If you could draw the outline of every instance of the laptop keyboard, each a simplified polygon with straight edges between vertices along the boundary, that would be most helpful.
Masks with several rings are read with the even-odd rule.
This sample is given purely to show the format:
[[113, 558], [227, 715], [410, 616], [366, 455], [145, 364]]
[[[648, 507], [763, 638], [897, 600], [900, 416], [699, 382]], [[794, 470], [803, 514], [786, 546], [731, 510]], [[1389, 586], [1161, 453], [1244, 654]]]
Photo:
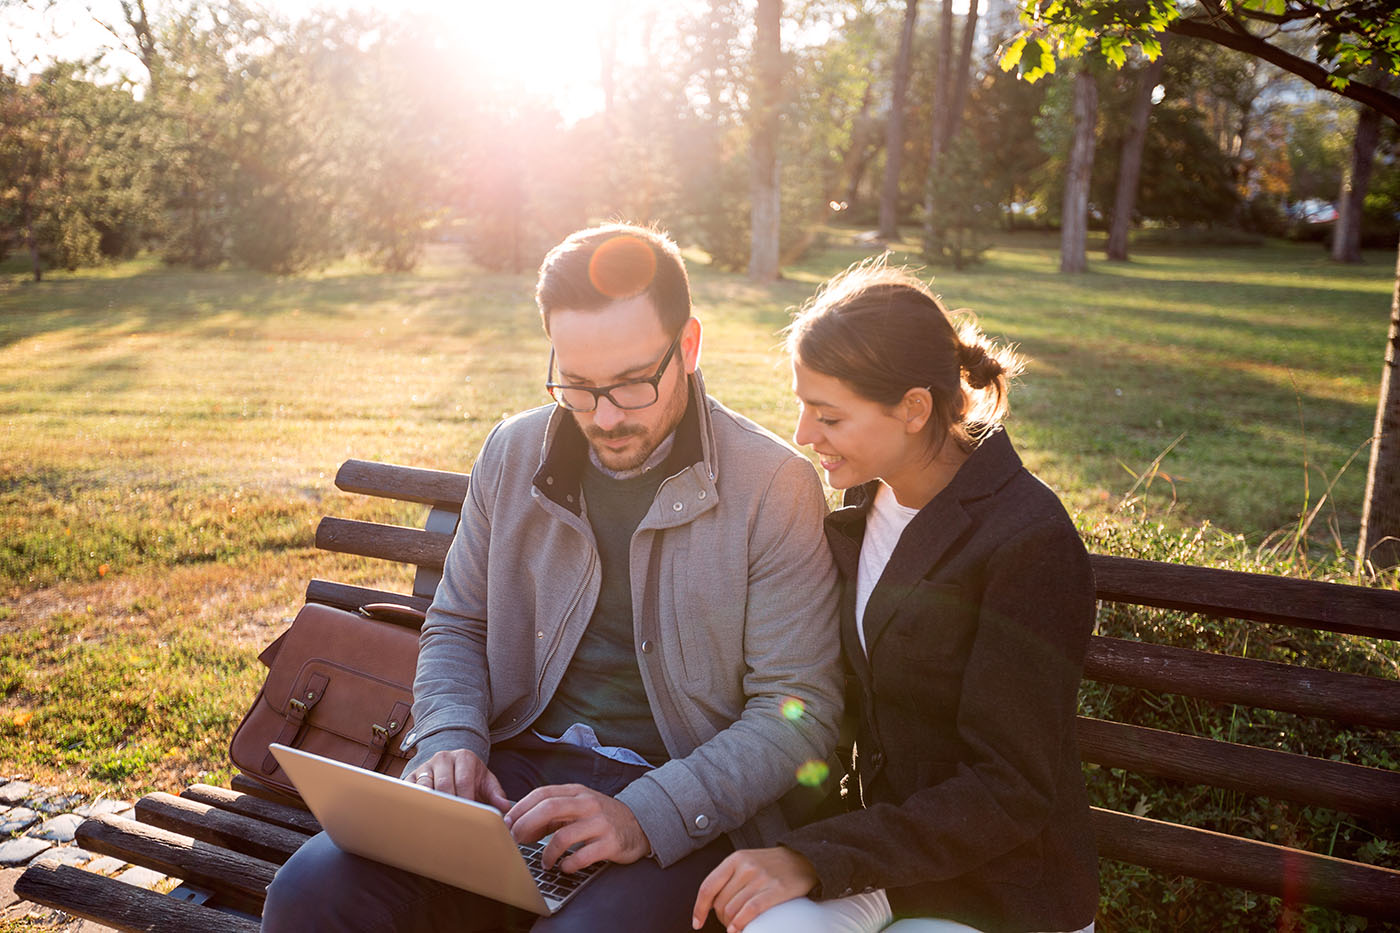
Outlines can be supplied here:
[[549, 899], [564, 900], [574, 893], [582, 884], [605, 866], [607, 862], [597, 862], [570, 874], [554, 869], [545, 869], [542, 860], [542, 855], [547, 843], [543, 840], [531, 844], [520, 844], [519, 848], [542, 895]]

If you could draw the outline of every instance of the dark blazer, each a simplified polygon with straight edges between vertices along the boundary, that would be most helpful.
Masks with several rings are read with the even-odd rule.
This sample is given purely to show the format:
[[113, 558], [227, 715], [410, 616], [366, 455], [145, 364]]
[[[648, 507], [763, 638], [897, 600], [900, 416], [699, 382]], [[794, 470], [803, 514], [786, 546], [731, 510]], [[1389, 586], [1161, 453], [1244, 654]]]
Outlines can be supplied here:
[[847, 506], [827, 517], [827, 536], [844, 580], [840, 623], [844, 653], [859, 700], [855, 750], [851, 770], [863, 806], [790, 832], [779, 841], [809, 858], [819, 875], [818, 897], [838, 897], [885, 887], [896, 917], [929, 916], [953, 919], [985, 931], [1075, 931], [1093, 920], [1098, 900], [1097, 861], [1074, 726], [1077, 693], [1095, 609], [1092, 573], [1081, 538], [1054, 493], [1023, 468], [1004, 430], [985, 438], [948, 485], [908, 525], [867, 603], [866, 628], [869, 661], [859, 645], [854, 616], [854, 579], [874, 484], [847, 491]]

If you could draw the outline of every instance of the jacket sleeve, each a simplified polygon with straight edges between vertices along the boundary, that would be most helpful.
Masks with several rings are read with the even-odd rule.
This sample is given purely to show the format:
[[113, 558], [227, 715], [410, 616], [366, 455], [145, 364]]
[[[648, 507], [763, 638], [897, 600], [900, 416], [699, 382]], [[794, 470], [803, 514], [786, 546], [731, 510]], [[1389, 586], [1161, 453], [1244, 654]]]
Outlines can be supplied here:
[[[966, 752], [950, 778], [915, 791], [901, 804], [879, 803], [794, 830], [779, 841], [807, 857], [818, 871], [821, 897], [834, 897], [877, 888], [890, 889], [958, 877], [1038, 836], [1049, 819], [1057, 792], [1057, 775], [1063, 773], [1064, 746], [1074, 742], [1074, 722], [1083, 658], [1094, 617], [1094, 589], [1086, 552], [1073, 526], [1067, 520], [1042, 522], [1026, 529], [992, 553], [960, 696], [955, 728]], [[901, 748], [885, 747], [886, 756], [899, 756]]]
[[405, 770], [409, 771], [438, 751], [468, 749], [488, 761], [490, 696], [486, 657], [486, 572], [490, 534], [491, 503], [502, 466], [491, 450], [499, 425], [488, 437], [474, 466], [456, 533], [445, 560], [442, 576], [421, 631], [418, 662], [415, 675], [413, 710], [415, 726], [408, 742], [415, 753]]
[[826, 505], [819, 480], [808, 461], [795, 456], [785, 461], [770, 481], [750, 527], [744, 633], [744, 705], [740, 717], [690, 752], [639, 778], [617, 795], [636, 815], [663, 867], [728, 831], [734, 830], [795, 786], [806, 762], [824, 763], [834, 744], [842, 703], [835, 568], [822, 531]]

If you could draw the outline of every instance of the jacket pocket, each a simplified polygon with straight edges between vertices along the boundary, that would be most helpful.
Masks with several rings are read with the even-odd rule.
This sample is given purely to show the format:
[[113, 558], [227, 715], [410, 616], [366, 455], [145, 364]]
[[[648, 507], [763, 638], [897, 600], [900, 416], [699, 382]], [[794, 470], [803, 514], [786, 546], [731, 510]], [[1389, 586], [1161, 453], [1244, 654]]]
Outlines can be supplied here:
[[960, 585], [919, 581], [903, 599], [890, 624], [887, 634], [889, 649], [898, 652], [898, 657], [930, 663], [940, 667], [951, 666], [960, 669], [965, 664], [977, 628], [978, 608]]

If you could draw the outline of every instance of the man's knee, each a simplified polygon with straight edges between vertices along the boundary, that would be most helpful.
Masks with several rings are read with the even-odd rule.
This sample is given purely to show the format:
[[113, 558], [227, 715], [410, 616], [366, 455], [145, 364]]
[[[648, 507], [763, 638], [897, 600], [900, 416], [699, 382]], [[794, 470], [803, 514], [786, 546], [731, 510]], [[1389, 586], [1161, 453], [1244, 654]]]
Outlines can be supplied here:
[[372, 879], [366, 877], [368, 863], [339, 849], [323, 832], [309, 840], [278, 870], [267, 891], [262, 927], [268, 933], [327, 930], [384, 929], [382, 909], [366, 889]]

